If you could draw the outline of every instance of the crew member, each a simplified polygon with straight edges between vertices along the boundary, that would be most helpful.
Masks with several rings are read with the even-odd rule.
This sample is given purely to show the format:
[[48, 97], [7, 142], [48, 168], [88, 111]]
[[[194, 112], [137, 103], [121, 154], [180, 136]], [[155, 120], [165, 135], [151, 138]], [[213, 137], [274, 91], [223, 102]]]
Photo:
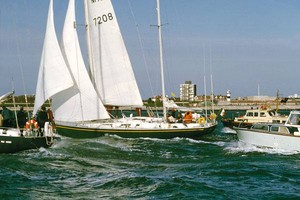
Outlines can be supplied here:
[[42, 106], [40, 111], [37, 114], [37, 120], [39, 128], [39, 132], [41, 133], [41, 136], [43, 136], [43, 132], [42, 129], [44, 128], [45, 122], [49, 121], [47, 111], [46, 113], [46, 108], [43, 106]]
[[187, 123], [191, 123], [192, 121], [192, 117], [193, 119], [192, 113], [188, 111], [188, 112], [185, 113], [184, 118], [184, 122]]

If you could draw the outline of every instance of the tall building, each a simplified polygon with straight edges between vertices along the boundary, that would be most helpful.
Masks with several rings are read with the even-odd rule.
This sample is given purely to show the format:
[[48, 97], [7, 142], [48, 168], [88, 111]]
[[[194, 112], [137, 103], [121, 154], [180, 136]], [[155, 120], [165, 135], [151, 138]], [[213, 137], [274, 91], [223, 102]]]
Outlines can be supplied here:
[[194, 97], [196, 96], [196, 85], [191, 83], [193, 82], [191, 81], [185, 81], [185, 83], [184, 84], [180, 84], [180, 100], [183, 101], [194, 101]]

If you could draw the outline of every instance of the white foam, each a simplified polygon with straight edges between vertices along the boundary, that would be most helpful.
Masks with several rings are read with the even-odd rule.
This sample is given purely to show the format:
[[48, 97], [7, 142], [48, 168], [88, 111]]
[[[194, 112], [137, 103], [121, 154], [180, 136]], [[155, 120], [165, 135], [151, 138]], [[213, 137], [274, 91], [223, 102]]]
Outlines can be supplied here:
[[226, 145], [225, 150], [229, 151], [231, 153], [251, 153], [255, 152], [272, 154], [291, 155], [295, 154], [299, 154], [300, 152], [296, 151], [291, 151], [280, 149], [263, 147], [259, 147], [254, 145], [247, 144], [239, 141], [234, 141], [236, 142], [230, 142]]
[[228, 127], [223, 127], [221, 130], [222, 133], [225, 133], [236, 134], [236, 131]]

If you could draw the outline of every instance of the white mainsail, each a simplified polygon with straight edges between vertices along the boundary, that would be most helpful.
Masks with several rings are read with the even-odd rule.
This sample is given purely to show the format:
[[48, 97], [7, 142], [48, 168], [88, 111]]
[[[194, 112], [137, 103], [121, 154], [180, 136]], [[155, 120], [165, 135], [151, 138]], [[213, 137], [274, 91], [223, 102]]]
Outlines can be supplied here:
[[47, 23], [46, 32], [45, 36], [43, 49], [42, 54], [37, 83], [35, 101], [33, 114], [37, 113], [38, 109], [43, 105], [46, 100], [50, 98], [57, 93], [69, 88], [73, 86], [74, 83], [66, 65], [60, 49], [55, 31], [53, 15], [53, 2], [54, 1], [50, 0]]
[[69, 121], [73, 122], [80, 121], [85, 121], [110, 118], [106, 110], [98, 96], [88, 75], [83, 59], [79, 44], [76, 28], [75, 9], [74, 0], [70, 0], [69, 3], [63, 29], [62, 38], [61, 48], [67, 65], [74, 80], [75, 86], [63, 92], [53, 96], [52, 105], [54, 112], [56, 120], [61, 121]]
[[93, 84], [98, 92], [104, 105], [127, 106], [143, 106], [142, 100], [136, 81], [128, 54], [122, 37], [114, 10], [110, 0], [103, 0], [99, 1], [85, 0], [85, 15], [88, 33], [87, 34], [90, 67]]

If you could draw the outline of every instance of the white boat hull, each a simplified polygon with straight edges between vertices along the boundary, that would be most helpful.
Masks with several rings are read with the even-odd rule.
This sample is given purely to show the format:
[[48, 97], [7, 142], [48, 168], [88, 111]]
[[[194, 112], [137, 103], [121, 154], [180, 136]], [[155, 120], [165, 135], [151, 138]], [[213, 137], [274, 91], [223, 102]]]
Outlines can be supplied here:
[[[193, 123], [188, 124], [180, 123], [170, 123], [162, 122], [161, 119], [155, 118], [141, 118], [122, 119], [104, 122], [77, 123], [71, 123], [57, 122], [56, 127], [58, 134], [68, 137], [79, 138], [87, 138], [98, 137], [102, 136], [106, 134], [111, 134], [126, 138], [134, 138], [145, 137], [165, 139], [173, 138], [177, 137], [196, 138], [209, 133], [213, 132], [217, 125], [217, 123], [209, 123], [205, 124]], [[149, 119], [153, 119], [153, 121], [149, 121]]]
[[262, 147], [266, 147], [279, 149], [291, 151], [299, 151], [300, 153], [300, 136], [296, 136], [291, 134], [281, 134], [266, 132], [261, 132], [255, 131], [248, 129], [237, 129], [237, 134], [239, 141], [249, 144]]

